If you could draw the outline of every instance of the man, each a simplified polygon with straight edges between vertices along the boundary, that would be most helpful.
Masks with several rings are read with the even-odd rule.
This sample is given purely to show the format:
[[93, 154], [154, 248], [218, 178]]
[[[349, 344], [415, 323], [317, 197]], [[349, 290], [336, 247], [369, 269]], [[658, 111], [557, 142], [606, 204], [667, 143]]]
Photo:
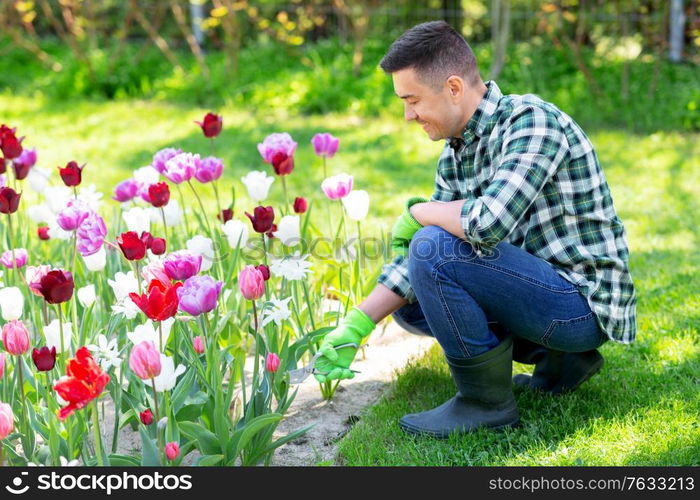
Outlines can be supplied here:
[[[394, 42], [379, 65], [392, 76], [395, 92], [404, 103], [406, 120], [418, 122], [433, 141], [446, 139], [435, 176], [435, 190], [430, 200], [412, 198], [392, 229], [392, 245], [398, 256], [384, 268], [377, 287], [325, 339], [316, 366], [319, 381], [353, 377], [349, 368], [356, 351], [353, 347], [334, 348], [346, 343], [357, 344], [372, 331], [376, 323], [390, 314], [408, 331], [435, 336], [442, 348], [459, 393], [435, 409], [404, 416], [399, 423], [405, 432], [443, 438], [454, 432], [469, 432], [481, 426], [497, 429], [518, 425], [519, 417], [511, 383], [556, 394], [573, 390], [600, 369], [604, 360], [596, 349], [608, 339], [630, 344], [636, 335], [636, 297], [628, 266], [628, 250], [624, 228], [614, 209], [610, 191], [593, 148], [585, 134], [567, 114], [534, 95], [503, 95], [495, 82], [482, 82], [472, 50], [462, 37], [443, 21], [416, 25]], [[536, 365], [532, 376], [520, 375], [511, 380], [513, 360]]]

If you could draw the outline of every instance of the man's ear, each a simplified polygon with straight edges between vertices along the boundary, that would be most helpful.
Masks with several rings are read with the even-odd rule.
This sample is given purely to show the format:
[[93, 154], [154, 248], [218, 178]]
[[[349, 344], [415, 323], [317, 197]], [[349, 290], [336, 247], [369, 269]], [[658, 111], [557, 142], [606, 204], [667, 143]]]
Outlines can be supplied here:
[[464, 80], [460, 77], [456, 75], [452, 75], [446, 80], [446, 84], [448, 91], [450, 95], [453, 99], [457, 100], [462, 97], [465, 91], [465, 85]]

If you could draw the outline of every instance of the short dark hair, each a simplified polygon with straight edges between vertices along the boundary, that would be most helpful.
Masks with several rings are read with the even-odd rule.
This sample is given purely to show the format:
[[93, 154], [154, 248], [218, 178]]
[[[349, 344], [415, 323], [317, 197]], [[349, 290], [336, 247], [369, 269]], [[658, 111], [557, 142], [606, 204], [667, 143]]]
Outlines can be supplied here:
[[413, 68], [421, 80], [436, 90], [440, 89], [447, 78], [452, 75], [458, 75], [465, 79], [466, 83], [471, 86], [476, 85], [481, 79], [474, 54], [469, 45], [462, 36], [445, 21], [432, 21], [417, 25], [402, 34], [390, 47], [380, 62], [380, 67], [387, 73], [391, 73], [408, 68]]

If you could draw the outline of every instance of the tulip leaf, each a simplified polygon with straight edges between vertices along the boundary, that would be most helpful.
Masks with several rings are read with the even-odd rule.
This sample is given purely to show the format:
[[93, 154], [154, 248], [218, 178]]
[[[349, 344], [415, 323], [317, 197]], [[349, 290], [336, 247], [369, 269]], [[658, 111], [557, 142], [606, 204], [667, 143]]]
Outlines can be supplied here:
[[138, 466], [142, 464], [137, 457], [121, 454], [117, 454], [113, 453], [108, 456], [109, 462], [110, 465], [115, 466], [127, 467], [128, 466]]
[[210, 431], [205, 428], [201, 425], [194, 422], [184, 421], [179, 424], [182, 433], [189, 438], [194, 439], [199, 443], [199, 448], [204, 454], [211, 455], [220, 454], [222, 450], [219, 442], [216, 436]]
[[220, 454], [215, 455], [204, 455], [199, 458], [196, 463], [197, 466], [214, 466], [219, 464], [224, 458], [224, 456]]
[[258, 459], [268, 453], [270, 453], [281, 446], [296, 439], [304, 434], [309, 430], [317, 424], [314, 423], [302, 428], [295, 431], [287, 435], [282, 437], [268, 445], [256, 455], [250, 458], [254, 461], [257, 462]]
[[158, 450], [154, 442], [147, 433], [143, 426], [139, 426], [139, 430], [142, 442], [142, 455], [141, 466], [160, 466], [161, 464]]
[[254, 418], [248, 422], [243, 428], [236, 431], [231, 438], [227, 446], [227, 455], [228, 461], [227, 465], [232, 465], [235, 460], [242, 451], [255, 436], [259, 432], [268, 426], [279, 422], [283, 416], [277, 413], [269, 413]]

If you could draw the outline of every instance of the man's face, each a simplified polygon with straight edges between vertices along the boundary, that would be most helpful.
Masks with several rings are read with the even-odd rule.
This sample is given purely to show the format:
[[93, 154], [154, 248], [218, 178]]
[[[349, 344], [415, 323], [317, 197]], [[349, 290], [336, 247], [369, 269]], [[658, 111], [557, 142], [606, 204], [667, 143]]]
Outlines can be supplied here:
[[446, 83], [437, 91], [428, 85], [419, 80], [413, 67], [392, 73], [395, 92], [404, 102], [404, 114], [407, 121], [415, 120], [422, 127], [431, 140], [435, 141], [447, 138], [459, 133], [458, 129], [461, 116], [461, 110], [453, 93]]

